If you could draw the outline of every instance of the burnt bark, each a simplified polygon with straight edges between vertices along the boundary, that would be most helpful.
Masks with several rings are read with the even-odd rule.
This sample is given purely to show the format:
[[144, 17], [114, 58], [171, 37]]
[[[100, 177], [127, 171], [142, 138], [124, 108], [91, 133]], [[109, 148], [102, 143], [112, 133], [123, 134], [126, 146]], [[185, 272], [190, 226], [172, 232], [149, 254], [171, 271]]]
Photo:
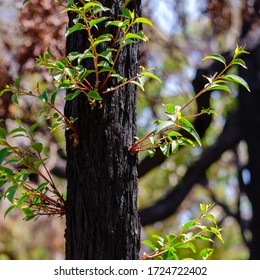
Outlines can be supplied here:
[[[71, 136], [72, 132], [68, 131], [66, 135], [67, 163], [66, 171], [68, 180], [66, 210], [66, 259], [137, 259], [140, 245], [140, 228], [137, 210], [137, 157], [129, 153], [129, 148], [133, 143], [136, 132], [136, 96], [137, 90], [134, 85], [128, 85], [113, 92], [103, 96], [103, 107], [91, 109], [87, 99], [83, 94], [76, 99], [66, 103], [65, 115], [79, 118], [76, 123], [79, 133], [79, 143], [77, 147], [73, 146]], [[139, 50], [139, 44], [133, 44], [123, 49], [116, 66], [117, 72], [124, 77], [131, 78], [138, 72]], [[67, 53], [74, 51], [83, 52], [87, 47], [88, 39], [85, 32], [76, 32], [67, 38]], [[121, 8], [124, 1], [115, 1], [103, 0], [102, 5], [111, 8], [112, 18], [121, 13]], [[140, 15], [140, 0], [134, 1], [131, 8]], [[74, 15], [69, 13], [69, 23], [71, 26]], [[101, 34], [105, 31], [101, 25], [97, 31]]]

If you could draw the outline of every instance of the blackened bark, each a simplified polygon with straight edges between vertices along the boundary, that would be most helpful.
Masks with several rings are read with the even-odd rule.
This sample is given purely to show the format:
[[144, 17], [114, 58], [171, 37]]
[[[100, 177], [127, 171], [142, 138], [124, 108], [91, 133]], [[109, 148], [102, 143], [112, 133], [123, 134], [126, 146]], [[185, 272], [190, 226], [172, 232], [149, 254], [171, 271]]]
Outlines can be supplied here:
[[[129, 153], [129, 148], [133, 143], [136, 132], [136, 86], [128, 85], [103, 97], [103, 108], [92, 110], [85, 96], [81, 95], [75, 100], [66, 103], [65, 112], [66, 116], [78, 117], [77, 125], [79, 132], [79, 145], [73, 148], [70, 131], [66, 135], [67, 161], [67, 174], [68, 184], [66, 210], [66, 259], [137, 259], [140, 245], [140, 228], [137, 210], [137, 157]], [[131, 78], [138, 72], [139, 44], [133, 44], [124, 49], [118, 60], [116, 70], [121, 76]], [[88, 38], [84, 32], [76, 32], [67, 38], [67, 53], [74, 51], [83, 52], [87, 47]], [[123, 1], [115, 1], [103, 0], [101, 4], [110, 8], [113, 15], [120, 14]], [[140, 0], [133, 1], [132, 8], [140, 15]], [[71, 24], [74, 16], [70, 13], [69, 18]], [[103, 28], [99, 27], [98, 33], [102, 34]]]

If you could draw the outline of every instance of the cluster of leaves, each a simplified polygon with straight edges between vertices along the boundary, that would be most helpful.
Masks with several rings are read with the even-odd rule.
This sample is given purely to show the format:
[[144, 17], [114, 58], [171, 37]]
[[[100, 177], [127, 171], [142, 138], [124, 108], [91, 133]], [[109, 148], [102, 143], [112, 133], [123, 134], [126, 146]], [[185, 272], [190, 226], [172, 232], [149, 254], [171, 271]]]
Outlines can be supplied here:
[[245, 62], [238, 56], [249, 53], [242, 47], [237, 45], [232, 59], [230, 63], [227, 63], [224, 57], [219, 54], [212, 54], [206, 57], [202, 60], [211, 59], [216, 60], [224, 64], [224, 68], [220, 73], [216, 73], [212, 76], [208, 77], [205, 76], [208, 82], [202, 90], [198, 93], [182, 107], [177, 105], [169, 104], [164, 105], [166, 112], [167, 120], [157, 120], [153, 123], [157, 124], [157, 125], [153, 132], [150, 133], [140, 140], [138, 139], [134, 145], [130, 149], [131, 152], [147, 151], [151, 157], [155, 154], [157, 148], [160, 148], [163, 154], [168, 157], [171, 153], [175, 154], [180, 146], [195, 146], [194, 142], [190, 139], [183, 136], [180, 131], [181, 130], [187, 131], [197, 142], [201, 146], [200, 137], [192, 124], [187, 118], [196, 117], [205, 114], [217, 114], [211, 109], [202, 109], [201, 112], [195, 115], [189, 115], [183, 116], [182, 111], [201, 95], [207, 92], [216, 90], [221, 91], [231, 92], [231, 91], [227, 83], [232, 82], [236, 84], [244, 86], [249, 92], [250, 90], [246, 81], [237, 75], [227, 73], [234, 64], [246, 68]]
[[[6, 128], [0, 128], [0, 143], [1, 147], [0, 154], [0, 189], [5, 185], [9, 186], [1, 193], [0, 200], [3, 197], [8, 199], [12, 205], [5, 211], [5, 216], [11, 211], [15, 209], [20, 208], [25, 215], [24, 220], [28, 221], [43, 215], [56, 215], [63, 216], [65, 213], [65, 202], [62, 195], [60, 194], [46, 165], [47, 158], [43, 156], [43, 144], [37, 141], [35, 138], [36, 129], [41, 124], [37, 123], [29, 127], [24, 126], [22, 122], [17, 118], [18, 127], [7, 133]], [[26, 147], [13, 144], [15, 138], [26, 138], [30, 144]], [[36, 175], [40, 178], [39, 182], [30, 179], [32, 174]]]
[[[221, 229], [219, 229], [215, 218], [212, 214], [208, 213], [212, 208], [215, 204], [200, 204], [200, 215], [195, 219], [184, 224], [179, 234], [174, 234], [166, 235], [166, 239], [157, 235], [152, 236], [155, 240], [155, 242], [148, 240], [141, 242], [146, 245], [152, 249], [152, 253], [144, 253], [141, 257], [142, 260], [156, 259], [160, 260], [177, 260], [181, 259], [181, 254], [182, 250], [191, 250], [193, 254], [197, 252], [195, 241], [200, 240], [212, 243], [214, 242], [212, 238], [208, 234], [215, 236], [223, 242], [224, 242], [221, 233]], [[208, 258], [214, 251], [214, 249], [205, 247], [199, 253], [199, 257], [204, 260]], [[207, 226], [205, 219], [209, 220], [213, 222], [213, 226]]]
[[[57, 95], [62, 89], [71, 91], [64, 97], [69, 102], [82, 93], [84, 93], [93, 109], [98, 101], [101, 108], [102, 100], [102, 95], [107, 94], [131, 82], [143, 90], [146, 77], [153, 78], [161, 82], [159, 78], [143, 67], [139, 67], [141, 72], [130, 78], [120, 76], [115, 69], [120, 54], [123, 48], [140, 40], [147, 41], [148, 37], [141, 31], [133, 34], [133, 26], [140, 24], [154, 25], [148, 19], [135, 16], [135, 13], [126, 8], [129, 1], [126, 1], [122, 8], [122, 13], [117, 20], [110, 20], [109, 9], [97, 1], [83, 0], [80, 5], [75, 5], [73, 1], [68, 1], [68, 6], [63, 12], [72, 12], [76, 14], [73, 26], [67, 29], [66, 37], [75, 32], [84, 30], [89, 41], [89, 46], [83, 53], [73, 52], [61, 59], [57, 59], [49, 48], [47, 53], [41, 56], [37, 60], [36, 66], [41, 66], [48, 70], [54, 81], [54, 91], [41, 90], [39, 84], [34, 91], [27, 91], [21, 88], [21, 78], [17, 79], [13, 85], [8, 85], [0, 93], [0, 97], [7, 92], [12, 92], [12, 102], [19, 104], [19, 98], [23, 96], [32, 97], [42, 101], [46, 106], [41, 110], [40, 114], [44, 113], [46, 118], [51, 124], [51, 132], [61, 126], [65, 129], [69, 129], [73, 132], [71, 136], [74, 146], [78, 146], [78, 132], [74, 122], [77, 120], [72, 117], [67, 118], [58, 108], [55, 104]], [[42, 157], [43, 145], [35, 140], [34, 130], [41, 124], [37, 123], [28, 128], [21, 121], [17, 120], [19, 126], [9, 132], [1, 127], [1, 150], [0, 154], [1, 182], [1, 188], [7, 184], [8, 188], [3, 192], [3, 197], [7, 198], [13, 205], [6, 210], [6, 215], [13, 209], [20, 208], [26, 215], [25, 219], [29, 220], [40, 215], [64, 215], [64, 199], [58, 191], [51, 175], [45, 163], [47, 158]], [[25, 148], [14, 145], [12, 139], [19, 137], [24, 137], [30, 140], [30, 145]], [[103, 34], [96, 36], [96, 31], [102, 22], [108, 30], [116, 28], [117, 32]], [[29, 181], [32, 174], [39, 176], [43, 182], [39, 184]], [[88, 69], [83, 65], [90, 65]], [[114, 87], [107, 86], [114, 83]], [[90, 78], [90, 74], [95, 76]], [[30, 1], [24, 1], [25, 4]], [[113, 79], [113, 83], [109, 81]]]
[[[74, 21], [74, 25], [67, 30], [66, 36], [78, 31], [85, 31], [89, 42], [89, 46], [83, 53], [73, 52], [63, 59], [58, 60], [49, 52], [38, 59], [37, 66], [43, 66], [49, 70], [57, 86], [56, 90], [51, 94], [51, 98], [55, 99], [56, 92], [61, 89], [68, 89], [74, 91], [66, 95], [66, 100], [72, 100], [82, 93], [86, 96], [93, 108], [98, 103], [101, 108], [102, 95], [106, 94], [124, 86], [129, 83], [133, 83], [143, 89], [146, 76], [161, 81], [158, 77], [150, 72], [151, 69], [140, 68], [140, 72], [133, 77], [129, 78], [120, 76], [116, 71], [115, 67], [122, 49], [129, 45], [134, 44], [139, 40], [147, 42], [148, 38], [142, 31], [135, 33], [131, 32], [135, 24], [146, 24], [152, 27], [154, 26], [148, 19], [140, 17], [136, 17], [135, 13], [124, 7], [122, 13], [117, 20], [110, 20], [109, 16], [102, 15], [108, 13], [110, 9], [103, 6], [100, 2], [86, 0], [84, 5], [78, 6], [74, 4], [70, 0], [69, 7], [63, 12], [72, 12], [77, 15]], [[107, 30], [104, 34], [95, 35], [100, 24], [103, 24]], [[110, 79], [116, 80], [114, 87], [108, 87]], [[109, 33], [112, 27], [118, 28], [115, 34]], [[84, 66], [89, 64], [89, 69]], [[92, 75], [92, 78], [88, 78]]]

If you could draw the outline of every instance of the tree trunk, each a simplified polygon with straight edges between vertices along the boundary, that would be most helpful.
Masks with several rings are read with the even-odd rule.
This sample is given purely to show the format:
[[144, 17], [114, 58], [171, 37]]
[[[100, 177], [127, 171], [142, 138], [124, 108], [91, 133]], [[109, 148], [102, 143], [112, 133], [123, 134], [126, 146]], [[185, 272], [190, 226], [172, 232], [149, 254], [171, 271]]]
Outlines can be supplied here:
[[[136, 134], [136, 87], [131, 84], [103, 96], [103, 107], [91, 109], [87, 99], [83, 94], [72, 101], [67, 102], [65, 108], [65, 115], [78, 118], [76, 123], [79, 133], [79, 144], [75, 147], [72, 142], [70, 130], [66, 133], [67, 165], [67, 181], [68, 179], [66, 210], [66, 259], [137, 259], [140, 245], [140, 228], [137, 210], [137, 159], [135, 155], [130, 154], [129, 149], [133, 142]], [[134, 44], [123, 49], [116, 66], [116, 70], [121, 76], [130, 78], [138, 72], [139, 44]], [[75, 32], [67, 38], [67, 53], [74, 51], [83, 52], [88, 46], [88, 40], [85, 32]], [[111, 8], [112, 18], [121, 13], [122, 1], [116, 1], [102, 0], [101, 3], [105, 6]], [[140, 0], [134, 1], [130, 9], [140, 15]], [[73, 14], [69, 14], [69, 25], [72, 26]], [[101, 25], [97, 31], [100, 35], [105, 32]], [[85, 65], [87, 69], [91, 65]]]

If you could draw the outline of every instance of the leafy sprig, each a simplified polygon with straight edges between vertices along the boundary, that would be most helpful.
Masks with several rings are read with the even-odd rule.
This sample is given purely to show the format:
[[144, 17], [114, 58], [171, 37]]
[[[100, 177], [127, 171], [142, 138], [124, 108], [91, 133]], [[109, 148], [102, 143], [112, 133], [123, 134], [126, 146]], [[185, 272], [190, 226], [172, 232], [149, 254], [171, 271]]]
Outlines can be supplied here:
[[[183, 225], [181, 231], [177, 234], [172, 234], [168, 235], [164, 238], [160, 236], [156, 235], [152, 235], [155, 241], [146, 240], [142, 242], [145, 245], [152, 249], [152, 253], [144, 253], [139, 259], [146, 260], [154, 259], [175, 260], [179, 260], [181, 255], [180, 250], [190, 250], [193, 254], [197, 253], [197, 250], [195, 242], [196, 240], [200, 240], [212, 243], [214, 242], [212, 238], [209, 234], [215, 236], [224, 243], [221, 233], [221, 229], [218, 228], [217, 222], [214, 216], [209, 211], [213, 208], [214, 204], [200, 204], [200, 214], [195, 220], [189, 221]], [[199, 253], [200, 258], [206, 260], [215, 250], [207, 247], [202, 249]], [[210, 220], [213, 226], [204, 225], [208, 222], [205, 220]]]
[[193, 115], [186, 115], [184, 116], [182, 112], [201, 95], [209, 91], [217, 90], [222, 91], [231, 92], [228, 83], [232, 82], [236, 84], [241, 85], [250, 91], [248, 84], [245, 80], [237, 75], [228, 73], [228, 72], [232, 66], [237, 65], [246, 68], [245, 62], [238, 56], [249, 53], [242, 47], [237, 45], [232, 59], [229, 64], [221, 54], [212, 54], [207, 56], [202, 60], [211, 59], [221, 62], [224, 65], [223, 70], [219, 73], [215, 73], [213, 76], [205, 77], [208, 81], [202, 90], [198, 93], [182, 107], [178, 105], [168, 104], [163, 105], [165, 109], [166, 120], [157, 120], [153, 123], [157, 125], [154, 130], [141, 139], [138, 139], [135, 144], [130, 147], [130, 152], [136, 152], [147, 151], [151, 157], [155, 154], [157, 148], [160, 148], [163, 154], [168, 157], [171, 153], [175, 154], [180, 146], [195, 146], [194, 141], [189, 138], [184, 137], [180, 132], [181, 129], [187, 131], [197, 143], [201, 146], [201, 141], [198, 133], [188, 118], [195, 117], [205, 114], [216, 114], [215, 111], [210, 108], [206, 109], [202, 108], [200, 113]]

